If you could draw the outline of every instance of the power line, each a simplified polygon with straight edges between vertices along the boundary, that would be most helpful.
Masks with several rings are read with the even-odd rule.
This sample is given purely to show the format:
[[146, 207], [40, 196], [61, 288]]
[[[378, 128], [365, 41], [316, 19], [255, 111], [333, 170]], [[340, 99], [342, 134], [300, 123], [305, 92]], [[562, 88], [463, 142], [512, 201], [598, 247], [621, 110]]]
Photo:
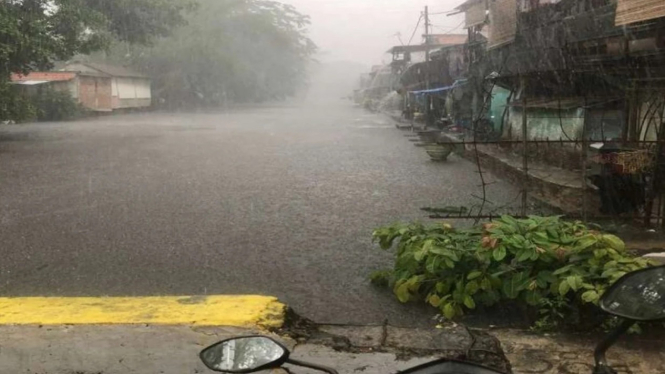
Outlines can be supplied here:
[[445, 15], [443, 14], [447, 15], [452, 13], [455, 11], [443, 11], [445, 12], [440, 12], [430, 13], [430, 17], [432, 15]]
[[408, 45], [411, 45], [411, 43], [413, 39], [414, 38], [417, 31], [423, 18], [423, 15], [421, 14], [418, 20], [416, 27], [415, 27], [411, 36], [409, 40]]
[[465, 22], [464, 20], [461, 22], [456, 26], [450, 29], [446, 29], [440, 26], [434, 25], [430, 25], [440, 30], [444, 30], [445, 31], [444, 34], [447, 34], [452, 32], [460, 28]]

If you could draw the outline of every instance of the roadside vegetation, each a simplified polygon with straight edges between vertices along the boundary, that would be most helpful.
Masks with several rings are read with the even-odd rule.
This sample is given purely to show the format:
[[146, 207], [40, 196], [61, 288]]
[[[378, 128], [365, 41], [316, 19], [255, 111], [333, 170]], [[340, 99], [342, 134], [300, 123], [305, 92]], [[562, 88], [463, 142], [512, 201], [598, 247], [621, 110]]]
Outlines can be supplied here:
[[39, 116], [29, 100], [16, 94], [10, 83], [11, 73], [27, 74], [32, 71], [52, 69], [58, 61], [66, 61], [74, 58], [85, 61], [102, 62], [131, 67], [150, 76], [153, 82], [153, 102], [170, 107], [212, 106], [233, 102], [257, 102], [282, 99], [294, 96], [307, 84], [307, 71], [317, 47], [306, 35], [310, 20], [289, 5], [267, 0], [119, 0], [109, 1], [87, 0], [10, 0], [0, 2], [0, 120], [27, 121]]
[[31, 71], [52, 69], [55, 61], [66, 60], [78, 54], [89, 53], [107, 48], [115, 41], [148, 45], [157, 38], [169, 35], [172, 30], [185, 23], [185, 11], [193, 8], [194, 2], [187, 0], [119, 0], [109, 1], [87, 0], [8, 0], [0, 2], [0, 120], [23, 121], [37, 114], [31, 109], [30, 102], [24, 98], [16, 96], [10, 86], [11, 73], [27, 74]]
[[307, 84], [308, 69], [317, 46], [307, 37], [307, 29], [310, 24], [309, 17], [301, 14], [293, 6], [274, 1], [256, 0], [195, 0], [196, 8], [186, 16], [186, 25], [178, 29], [169, 37], [160, 39], [151, 46], [116, 43], [107, 52], [88, 57], [93, 61], [117, 64], [128, 64], [135, 69], [150, 75], [153, 80], [153, 91], [155, 102], [168, 107], [216, 106], [236, 102], [258, 102], [283, 99], [294, 96]]
[[542, 330], [561, 328], [595, 328], [604, 322], [603, 314], [596, 307], [601, 296], [609, 286], [625, 274], [648, 266], [648, 260], [628, 253], [622, 240], [615, 236], [596, 231], [581, 223], [562, 220], [558, 217], [531, 217], [523, 220], [505, 216], [493, 222], [467, 229], [456, 229], [448, 224], [426, 226], [419, 223], [400, 224], [379, 228], [372, 235], [384, 251], [394, 249], [396, 257], [393, 269], [375, 272], [372, 276], [373, 283], [389, 286], [400, 302], [424, 301], [439, 309], [446, 318], [451, 320], [467, 314], [502, 305], [509, 305], [520, 309], [533, 327]]

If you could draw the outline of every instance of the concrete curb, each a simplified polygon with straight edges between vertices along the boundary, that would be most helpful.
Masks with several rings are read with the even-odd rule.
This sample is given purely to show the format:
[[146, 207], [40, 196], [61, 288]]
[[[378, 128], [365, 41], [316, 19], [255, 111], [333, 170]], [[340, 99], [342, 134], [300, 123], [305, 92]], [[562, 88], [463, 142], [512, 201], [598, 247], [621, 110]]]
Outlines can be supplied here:
[[0, 298], [0, 325], [115, 325], [122, 324], [126, 325], [139, 324], [207, 326], [228, 326], [248, 328], [273, 329], [281, 327], [284, 323], [286, 307], [274, 297], [250, 295], [231, 296], [223, 295], [220, 296], [202, 296], [114, 297], [86, 297], [82, 298], [44, 297]]

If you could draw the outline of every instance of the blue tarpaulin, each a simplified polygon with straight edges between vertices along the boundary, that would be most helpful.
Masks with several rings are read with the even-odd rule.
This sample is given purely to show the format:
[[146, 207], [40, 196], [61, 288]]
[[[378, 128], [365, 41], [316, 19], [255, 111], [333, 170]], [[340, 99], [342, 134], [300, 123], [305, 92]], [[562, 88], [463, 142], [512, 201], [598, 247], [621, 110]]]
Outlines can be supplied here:
[[453, 85], [449, 86], [431, 89], [427, 90], [413, 91], [408, 92], [417, 95], [421, 95], [439, 93], [451, 90], [462, 85], [466, 83], [468, 81], [465, 79], [461, 80], [459, 80], [455, 81]]

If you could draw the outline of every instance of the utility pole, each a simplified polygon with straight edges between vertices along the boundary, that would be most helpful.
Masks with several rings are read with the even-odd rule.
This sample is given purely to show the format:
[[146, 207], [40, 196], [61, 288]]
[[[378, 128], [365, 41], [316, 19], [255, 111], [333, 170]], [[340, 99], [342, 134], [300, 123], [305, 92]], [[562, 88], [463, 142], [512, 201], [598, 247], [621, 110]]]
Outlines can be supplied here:
[[426, 79], [426, 89], [430, 89], [430, 76], [429, 72], [430, 52], [429, 43], [430, 45], [429, 30], [429, 17], [428, 6], [425, 6], [424, 15], [425, 30], [425, 34], [426, 56], [425, 55], [426, 61], [427, 70]]
[[[430, 77], [430, 50], [429, 25], [430, 27], [429, 19], [429, 15], [428, 6], [425, 6], [424, 15], [423, 13], [425, 28], [425, 78], [426, 88], [428, 91], [431, 87]], [[429, 126], [431, 122], [430, 116], [431, 114], [431, 97], [428, 93], [425, 96], [426, 109], [425, 112], [425, 127]]]

